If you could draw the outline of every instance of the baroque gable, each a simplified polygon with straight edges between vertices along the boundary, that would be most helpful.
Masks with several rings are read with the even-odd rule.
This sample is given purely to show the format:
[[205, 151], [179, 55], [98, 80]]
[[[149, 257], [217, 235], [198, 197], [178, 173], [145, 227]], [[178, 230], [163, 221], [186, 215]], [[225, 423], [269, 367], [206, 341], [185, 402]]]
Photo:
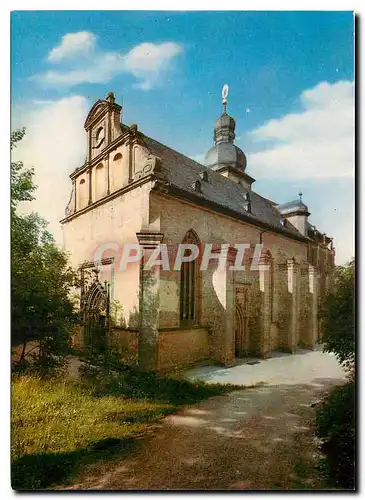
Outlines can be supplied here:
[[118, 137], [122, 135], [121, 122], [120, 124], [122, 107], [115, 103], [115, 98], [114, 94], [110, 92], [105, 100], [98, 100], [91, 109], [85, 121], [84, 126], [87, 133], [88, 142], [87, 155], [87, 162], [91, 162], [97, 157]]

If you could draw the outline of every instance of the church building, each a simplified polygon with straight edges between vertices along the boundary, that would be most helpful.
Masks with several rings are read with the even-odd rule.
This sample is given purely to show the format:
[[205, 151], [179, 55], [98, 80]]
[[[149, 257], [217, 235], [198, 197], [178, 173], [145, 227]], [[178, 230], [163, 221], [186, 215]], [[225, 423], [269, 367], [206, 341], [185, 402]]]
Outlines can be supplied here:
[[[87, 138], [86, 162], [71, 173], [72, 191], [62, 224], [65, 250], [69, 252], [71, 264], [81, 272], [80, 305], [84, 323], [74, 341], [80, 348], [88, 342], [98, 343], [103, 334], [106, 342], [120, 350], [120, 357], [144, 370], [164, 371], [200, 363], [211, 363], [233, 366], [239, 357], [250, 356], [268, 357], [275, 349], [292, 352], [301, 347], [312, 348], [322, 340], [321, 308], [326, 291], [330, 287], [335, 254], [332, 240], [308, 221], [310, 212], [300, 196], [282, 205], [263, 197], [254, 191], [255, 180], [247, 171], [247, 155], [234, 143], [236, 122], [226, 111], [226, 94], [223, 99], [223, 112], [214, 125], [214, 144], [205, 157], [204, 165], [143, 134], [135, 124], [128, 126], [122, 121], [122, 107], [116, 103], [114, 93], [109, 93], [105, 100], [98, 100], [89, 112], [84, 125]], [[201, 250], [196, 258], [175, 269], [173, 265], [180, 243], [194, 244]], [[149, 269], [145, 264], [160, 244], [166, 244], [171, 264], [169, 270], [157, 265]], [[143, 257], [123, 267], [120, 262], [124, 247], [131, 244], [143, 247]], [[247, 244], [242, 269], [233, 269], [238, 245]], [[205, 271], [201, 265], [203, 249], [211, 244], [211, 258]], [[224, 247], [227, 252], [226, 266], [219, 266], [219, 256]], [[258, 248], [260, 253], [257, 267], [252, 265]]]

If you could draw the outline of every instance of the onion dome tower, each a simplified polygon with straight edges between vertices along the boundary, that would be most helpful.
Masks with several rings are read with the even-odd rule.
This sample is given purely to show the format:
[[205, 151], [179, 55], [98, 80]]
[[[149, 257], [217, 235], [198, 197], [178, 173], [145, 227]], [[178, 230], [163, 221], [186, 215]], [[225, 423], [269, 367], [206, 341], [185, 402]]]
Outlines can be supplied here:
[[205, 156], [205, 165], [210, 168], [219, 172], [223, 175], [230, 178], [241, 184], [248, 189], [255, 180], [245, 173], [247, 162], [245, 154], [239, 147], [234, 144], [236, 123], [233, 117], [227, 115], [227, 107], [228, 85], [224, 85], [222, 93], [223, 114], [215, 121], [214, 132], [214, 139], [215, 145], [209, 150]]

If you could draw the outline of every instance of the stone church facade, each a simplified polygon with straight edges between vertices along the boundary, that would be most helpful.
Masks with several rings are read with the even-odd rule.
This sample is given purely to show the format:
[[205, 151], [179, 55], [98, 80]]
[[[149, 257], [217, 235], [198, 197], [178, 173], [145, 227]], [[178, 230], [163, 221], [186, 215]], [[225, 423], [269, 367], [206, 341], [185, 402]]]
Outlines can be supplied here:
[[[214, 145], [206, 155], [205, 166], [143, 134], [136, 125], [126, 126], [121, 119], [122, 109], [111, 92], [105, 100], [97, 100], [86, 118], [87, 156], [84, 164], [71, 174], [72, 192], [62, 223], [65, 249], [69, 252], [72, 265], [81, 269], [94, 271], [96, 278], [82, 289], [81, 304], [90, 304], [101, 317], [107, 308], [111, 319], [108, 328], [108, 342], [121, 347], [121, 352], [131, 352], [130, 359], [144, 370], [169, 370], [175, 367], [203, 362], [233, 365], [237, 358], [248, 355], [267, 357], [276, 349], [293, 352], [299, 347], [313, 348], [322, 336], [320, 313], [325, 292], [330, 287], [334, 258], [333, 240], [309, 223], [309, 210], [300, 197], [281, 206], [257, 194], [252, 187], [255, 180], [246, 171], [246, 155], [235, 144], [235, 120], [224, 110], [214, 125]], [[197, 260], [186, 263], [178, 270], [164, 270], [160, 265], [147, 270], [145, 265], [158, 244], [166, 244], [170, 258], [173, 263], [180, 243], [196, 244], [201, 251]], [[140, 244], [144, 250], [143, 258], [120, 270], [120, 257], [126, 244]], [[237, 254], [236, 244], [248, 244], [244, 255], [245, 270], [231, 270]], [[208, 244], [212, 245], [212, 257], [206, 270], [199, 269], [203, 248]], [[221, 269], [216, 258], [228, 243], [227, 264]], [[257, 244], [262, 248], [257, 268], [251, 269]], [[109, 302], [107, 307], [100, 299], [102, 292]], [[83, 344], [85, 330], [76, 341]]]

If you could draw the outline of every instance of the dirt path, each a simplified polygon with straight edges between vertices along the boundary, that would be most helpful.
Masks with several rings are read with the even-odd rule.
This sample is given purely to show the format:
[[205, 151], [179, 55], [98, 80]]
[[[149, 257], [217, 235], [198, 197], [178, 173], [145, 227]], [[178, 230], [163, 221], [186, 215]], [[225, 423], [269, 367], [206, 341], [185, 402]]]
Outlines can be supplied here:
[[326, 379], [316, 379], [309, 384], [266, 386], [237, 391], [185, 408], [180, 412], [164, 419], [151, 434], [143, 437], [136, 452], [119, 462], [104, 466], [78, 484], [73, 485], [70, 489], [124, 490], [255, 490], [323, 488], [315, 469], [316, 448], [312, 427], [315, 409], [311, 406], [327, 388], [342, 380]]

